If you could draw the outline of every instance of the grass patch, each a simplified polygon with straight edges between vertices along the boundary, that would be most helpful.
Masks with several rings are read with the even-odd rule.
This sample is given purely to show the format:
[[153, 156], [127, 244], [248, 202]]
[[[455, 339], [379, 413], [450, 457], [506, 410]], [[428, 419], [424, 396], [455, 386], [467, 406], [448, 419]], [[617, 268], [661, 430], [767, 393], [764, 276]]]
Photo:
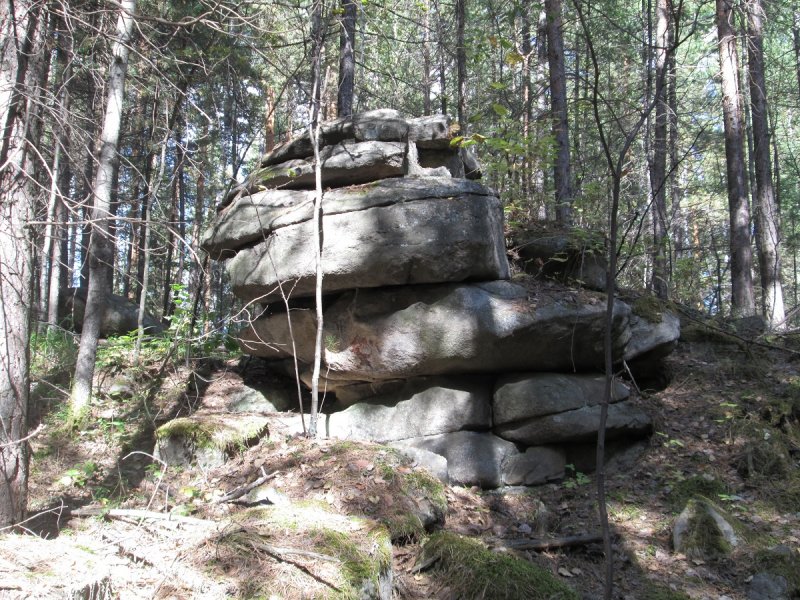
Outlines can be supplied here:
[[451, 589], [454, 597], [466, 599], [531, 600], [576, 600], [580, 598], [577, 592], [556, 579], [547, 571], [529, 562], [508, 555], [491, 552], [478, 541], [447, 532], [441, 532], [431, 536], [424, 544], [421, 562], [433, 562], [433, 569], [437, 571], [437, 580]]
[[697, 476], [679, 481], [673, 486], [668, 498], [671, 509], [676, 513], [682, 511], [690, 500], [694, 497], [703, 497], [711, 499], [719, 499], [721, 495], [728, 494], [730, 491], [724, 483], [715, 479], [707, 479], [703, 477]]

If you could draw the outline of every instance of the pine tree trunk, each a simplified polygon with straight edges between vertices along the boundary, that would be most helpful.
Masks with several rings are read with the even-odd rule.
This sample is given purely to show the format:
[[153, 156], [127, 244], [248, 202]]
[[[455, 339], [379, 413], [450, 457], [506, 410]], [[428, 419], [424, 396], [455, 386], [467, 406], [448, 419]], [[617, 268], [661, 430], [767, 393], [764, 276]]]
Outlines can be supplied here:
[[549, 72], [553, 133], [556, 144], [556, 156], [553, 169], [556, 201], [556, 218], [558, 222], [568, 226], [571, 222], [571, 211], [572, 199], [570, 153], [567, 110], [567, 94], [563, 44], [562, 9], [560, 0], [545, 0], [545, 9], [547, 17], [547, 37]]
[[467, 111], [466, 88], [467, 73], [466, 64], [466, 49], [465, 34], [466, 12], [466, 0], [455, 0], [456, 38], [456, 60], [457, 82], [457, 116], [461, 135], [467, 135]]
[[757, 205], [755, 212], [762, 294], [762, 310], [770, 327], [776, 327], [783, 323], [785, 317], [779, 248], [780, 238], [779, 217], [772, 177], [763, 44], [763, 22], [764, 10], [761, 0], [750, 0], [748, 4], [747, 27], [749, 40], [748, 57], [755, 174]]
[[109, 72], [108, 91], [94, 191], [94, 204], [92, 212], [92, 230], [89, 253], [89, 286], [85, 308], [85, 313], [70, 400], [70, 408], [73, 418], [82, 418], [88, 408], [91, 396], [96, 355], [101, 326], [112, 281], [112, 268], [114, 263], [113, 242], [110, 237], [111, 225], [111, 203], [118, 144], [122, 119], [125, 80], [129, 51], [128, 45], [133, 31], [133, 17], [136, 5], [136, 0], [122, 0], [115, 39], [112, 49], [112, 62]]
[[341, 0], [342, 9], [340, 43], [340, 62], [338, 83], [337, 114], [340, 117], [352, 115], [354, 101], [355, 55], [354, 51], [357, 14], [357, 0]]
[[652, 214], [653, 218], [653, 255], [652, 288], [658, 298], [667, 299], [669, 291], [666, 254], [667, 244], [666, 166], [667, 162], [668, 99], [667, 94], [667, 62], [669, 51], [669, 30], [671, 26], [671, 11], [670, 0], [657, 0], [655, 72], [655, 120], [653, 158], [650, 168], [650, 180], [653, 202]]
[[748, 197], [748, 188], [744, 152], [744, 135], [742, 117], [742, 104], [739, 92], [738, 55], [735, 31], [732, 25], [732, 10], [729, 0], [716, 0], [716, 16], [718, 32], [721, 72], [728, 199], [729, 203], [730, 237], [731, 311], [736, 317], [755, 315], [755, 303], [752, 279], [752, 252], [750, 244], [750, 217]]
[[40, 5], [32, 6], [30, 2], [20, 1], [0, 5], [0, 81], [0, 125], [2, 129], [0, 148], [0, 304], [0, 337], [3, 341], [3, 350], [0, 354], [0, 437], [0, 528], [21, 522], [25, 517], [28, 475], [28, 444], [24, 441], [27, 431], [27, 417], [29, 397], [29, 346], [33, 293], [32, 242], [28, 225], [33, 216], [34, 194], [28, 171], [30, 167], [26, 141], [28, 104], [36, 100], [26, 96], [25, 83], [29, 73], [29, 58], [34, 52], [33, 44], [39, 22]]

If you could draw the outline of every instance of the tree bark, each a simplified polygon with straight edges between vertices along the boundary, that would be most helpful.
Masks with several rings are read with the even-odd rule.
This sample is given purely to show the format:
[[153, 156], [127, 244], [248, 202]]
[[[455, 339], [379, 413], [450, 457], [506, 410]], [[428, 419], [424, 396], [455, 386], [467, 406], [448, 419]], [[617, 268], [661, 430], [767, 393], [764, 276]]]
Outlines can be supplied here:
[[762, 310], [769, 326], [774, 327], [781, 325], [785, 318], [779, 247], [780, 241], [779, 217], [772, 177], [763, 44], [763, 26], [764, 8], [761, 0], [749, 0], [747, 7], [748, 59], [755, 174], [757, 207], [755, 213], [762, 295]]
[[670, 0], [657, 0], [656, 9], [655, 68], [655, 120], [653, 158], [650, 167], [650, 180], [653, 202], [652, 212], [653, 220], [653, 255], [652, 288], [657, 297], [666, 300], [668, 296], [669, 280], [667, 269], [667, 211], [666, 194], [667, 136], [669, 112], [667, 92], [667, 72], [669, 49], [669, 32], [671, 25], [671, 11]]
[[742, 104], [739, 91], [738, 56], [736, 36], [732, 23], [732, 8], [729, 0], [716, 0], [716, 17], [718, 32], [721, 74], [728, 200], [729, 204], [730, 236], [731, 312], [736, 317], [755, 315], [755, 303], [752, 279], [752, 252], [750, 242], [750, 217], [748, 197], [748, 188], [744, 152], [744, 136], [742, 120]]
[[101, 147], [94, 187], [94, 203], [92, 213], [92, 229], [89, 252], [89, 284], [84, 319], [70, 400], [70, 408], [73, 418], [81, 419], [88, 408], [91, 396], [97, 348], [102, 320], [105, 312], [107, 296], [111, 291], [113, 261], [113, 242], [110, 237], [111, 223], [111, 201], [122, 117], [125, 79], [136, 4], [136, 0], [122, 0], [117, 25], [116, 37], [112, 49], [112, 60], [109, 72], [108, 91], [103, 129], [101, 136]]
[[337, 112], [338, 117], [351, 116], [353, 111], [354, 97], [355, 57], [354, 51], [357, 14], [357, 0], [341, 0], [342, 10], [340, 41], [340, 61], [338, 85]]
[[545, 0], [545, 9], [547, 17], [547, 38], [551, 105], [554, 138], [556, 143], [556, 154], [553, 171], [555, 188], [556, 218], [558, 222], [567, 225], [571, 223], [571, 212], [572, 198], [570, 152], [568, 127], [567, 108], [566, 74], [565, 70], [563, 44], [562, 9], [560, 0]]
[[41, 7], [25, 1], [0, 4], [0, 124], [3, 128], [0, 143], [0, 257], [0, 337], [3, 343], [0, 362], [0, 528], [12, 525], [24, 520], [26, 507], [29, 451], [25, 441], [29, 395], [29, 344], [33, 295], [33, 269], [32, 242], [28, 225], [34, 214], [34, 195], [30, 178], [26, 139], [28, 132], [27, 105], [34, 100], [25, 88]]
[[466, 88], [467, 73], [466, 64], [465, 27], [466, 19], [466, 0], [455, 0], [456, 38], [456, 59], [457, 81], [457, 117], [460, 129], [460, 134], [464, 136], [467, 134], [467, 111]]

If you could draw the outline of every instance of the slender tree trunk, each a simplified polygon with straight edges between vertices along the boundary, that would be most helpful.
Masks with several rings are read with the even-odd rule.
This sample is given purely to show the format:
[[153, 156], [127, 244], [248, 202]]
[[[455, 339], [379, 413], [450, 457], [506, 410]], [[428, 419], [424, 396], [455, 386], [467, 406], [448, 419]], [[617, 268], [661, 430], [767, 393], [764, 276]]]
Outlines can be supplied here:
[[781, 274], [779, 217], [772, 177], [763, 44], [763, 26], [764, 8], [761, 0], [750, 0], [747, 5], [748, 55], [756, 189], [757, 202], [756, 217], [756, 234], [758, 239], [759, 261], [762, 292], [762, 310], [770, 327], [775, 327], [783, 323], [785, 316]]
[[53, 295], [50, 285], [59, 285], [60, 270], [58, 266], [60, 255], [57, 243], [61, 229], [57, 216], [62, 212], [63, 200], [66, 189], [60, 187], [64, 180], [63, 174], [65, 170], [64, 159], [68, 157], [69, 139], [67, 125], [70, 109], [70, 97], [67, 84], [71, 71], [68, 61], [68, 53], [61, 42], [56, 51], [56, 62], [59, 68], [58, 81], [55, 87], [56, 100], [55, 105], [60, 125], [56, 124], [53, 132], [54, 146], [47, 214], [42, 250], [42, 262], [40, 269], [39, 297], [40, 301], [40, 318], [50, 326], [57, 326], [57, 310], [51, 310], [54, 296], [57, 300], [58, 288]]
[[556, 201], [556, 218], [558, 222], [567, 225], [571, 223], [572, 190], [571, 181], [570, 149], [568, 127], [566, 74], [564, 62], [562, 17], [561, 0], [545, 0], [545, 9], [547, 16], [547, 37], [550, 89], [553, 129], [553, 133], [556, 143], [556, 156], [553, 169]]
[[12, 525], [24, 520], [26, 508], [29, 452], [26, 440], [29, 393], [29, 349], [33, 294], [33, 254], [28, 223], [34, 215], [34, 194], [28, 171], [29, 165], [26, 140], [29, 124], [25, 116], [30, 114], [27, 104], [34, 101], [25, 88], [41, 6], [19, 0], [15, 3], [3, 2], [0, 6], [0, 125], [3, 129], [0, 144], [0, 308], [0, 336], [3, 346], [0, 356], [0, 470], [0, 528]]
[[324, 10], [323, 0], [315, 0], [314, 11], [315, 17], [312, 21], [312, 97], [310, 135], [313, 142], [315, 173], [315, 193], [313, 214], [315, 249], [315, 270], [316, 274], [315, 299], [316, 328], [314, 358], [312, 372], [311, 395], [308, 436], [314, 438], [317, 434], [319, 403], [319, 383], [322, 354], [322, 337], [324, 328], [322, 298], [322, 283], [323, 279], [322, 262], [323, 230], [322, 225], [322, 186], [319, 142], [320, 122], [319, 124], [321, 94], [319, 89], [322, 85], [322, 52], [324, 37], [322, 18]]
[[652, 289], [658, 298], [667, 299], [669, 289], [667, 267], [667, 236], [666, 171], [668, 147], [667, 142], [668, 121], [667, 72], [669, 49], [669, 31], [671, 27], [671, 11], [670, 0], [657, 0], [656, 9], [655, 68], [655, 120], [653, 158], [650, 168], [650, 180], [653, 202], [653, 256]]
[[722, 87], [722, 97], [725, 137], [725, 144], [730, 225], [730, 242], [731, 310], [736, 317], [755, 315], [755, 303], [752, 279], [752, 252], [750, 242], [750, 218], [747, 179], [744, 152], [744, 135], [742, 119], [742, 105], [739, 92], [738, 55], [735, 31], [732, 25], [732, 8], [729, 0], [716, 0], [716, 17], [718, 32]]
[[467, 135], [467, 111], [466, 88], [467, 79], [466, 58], [465, 26], [466, 20], [466, 0], [455, 0], [456, 40], [456, 59], [457, 81], [457, 116], [461, 135]]
[[340, 117], [352, 115], [354, 99], [355, 51], [354, 53], [357, 12], [357, 0], [341, 0], [342, 10], [340, 42], [340, 61], [338, 85], [337, 114]]
[[431, 63], [430, 40], [430, 11], [431, 9], [430, 0], [423, 0], [423, 16], [422, 39], [422, 85], [423, 107], [423, 114], [428, 115], [432, 114], [432, 103], [431, 94], [432, 90], [431, 79]]
[[113, 179], [121, 124], [125, 77], [128, 63], [129, 45], [133, 30], [133, 21], [136, 5], [136, 0], [122, 0], [117, 25], [116, 38], [113, 45], [104, 122], [101, 138], [101, 148], [95, 180], [89, 259], [90, 263], [89, 286], [70, 402], [73, 418], [81, 419], [88, 408], [91, 396], [96, 354], [101, 326], [112, 281], [112, 269], [114, 262], [112, 241], [109, 236], [111, 227], [111, 202], [114, 183]]

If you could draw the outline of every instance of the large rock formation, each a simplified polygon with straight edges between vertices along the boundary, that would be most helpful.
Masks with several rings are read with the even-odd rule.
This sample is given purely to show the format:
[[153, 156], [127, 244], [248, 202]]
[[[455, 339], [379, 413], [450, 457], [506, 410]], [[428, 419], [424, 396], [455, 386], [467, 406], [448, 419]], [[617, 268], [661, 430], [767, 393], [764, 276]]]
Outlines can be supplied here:
[[[444, 115], [408, 120], [395, 111], [380, 109], [322, 125], [321, 171], [326, 190], [322, 198], [324, 325], [321, 387], [336, 397], [336, 410], [323, 416], [324, 435], [388, 442], [441, 471], [441, 476], [463, 485], [533, 485], [564, 477], [565, 465], [596, 439], [604, 387], [602, 375], [606, 299], [603, 290], [605, 266], [594, 236], [573, 231], [515, 232], [513, 253], [526, 263], [529, 274], [511, 280], [504, 239], [502, 206], [495, 192], [473, 180], [481, 174], [473, 156], [453, 143], [458, 128]], [[311, 298], [316, 285], [312, 215], [314, 200], [313, 148], [307, 133], [271, 151], [244, 184], [223, 200], [217, 219], [203, 237], [203, 246], [215, 259], [225, 260], [234, 292], [257, 317], [244, 324], [240, 337], [244, 352], [267, 359], [275, 370], [293, 374], [296, 364], [303, 382], [310, 383], [316, 324]], [[677, 319], [665, 309], [651, 309], [642, 314], [629, 304], [615, 300], [612, 325], [612, 348], [617, 361], [646, 360], [651, 367], [673, 347], [679, 333]], [[612, 447], [623, 452], [627, 443], [647, 435], [652, 424], [623, 383], [615, 381], [607, 426]]]

